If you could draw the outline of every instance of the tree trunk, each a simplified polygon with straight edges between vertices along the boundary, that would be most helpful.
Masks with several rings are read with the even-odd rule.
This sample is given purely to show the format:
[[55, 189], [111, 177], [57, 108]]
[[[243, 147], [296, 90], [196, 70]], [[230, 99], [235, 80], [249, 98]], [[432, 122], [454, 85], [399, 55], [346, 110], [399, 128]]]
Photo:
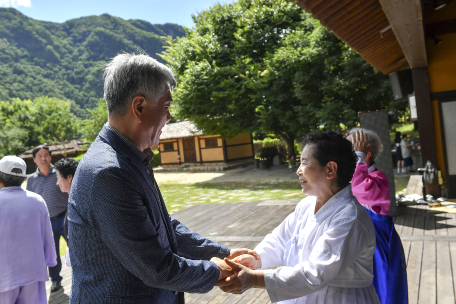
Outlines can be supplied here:
[[285, 141], [287, 145], [287, 151], [289, 161], [293, 156], [294, 161], [295, 159], [296, 161], [296, 157], [294, 148], [295, 134], [286, 133], [281, 135], [282, 139], [285, 140]]

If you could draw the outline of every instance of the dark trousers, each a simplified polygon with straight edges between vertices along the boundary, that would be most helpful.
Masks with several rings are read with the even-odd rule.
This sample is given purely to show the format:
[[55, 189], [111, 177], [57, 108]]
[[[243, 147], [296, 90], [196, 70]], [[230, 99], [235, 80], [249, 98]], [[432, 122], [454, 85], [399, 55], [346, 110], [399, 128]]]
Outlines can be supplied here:
[[68, 244], [68, 241], [65, 235], [64, 230], [64, 223], [65, 215], [62, 216], [56, 219], [51, 219], [51, 223], [54, 239], [55, 246], [57, 257], [57, 265], [53, 267], [49, 267], [49, 275], [51, 279], [52, 282], [61, 282], [62, 280], [62, 276], [61, 278], [60, 273], [62, 266], [62, 264], [60, 256], [60, 250], [59, 245], [60, 237], [63, 237]]

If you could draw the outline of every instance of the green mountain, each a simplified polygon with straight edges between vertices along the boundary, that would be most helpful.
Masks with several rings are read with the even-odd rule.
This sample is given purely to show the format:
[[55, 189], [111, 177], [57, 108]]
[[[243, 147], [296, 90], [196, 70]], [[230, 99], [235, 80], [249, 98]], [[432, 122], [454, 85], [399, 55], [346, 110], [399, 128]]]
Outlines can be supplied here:
[[141, 20], [125, 20], [105, 14], [100, 16], [92, 16], [75, 19], [62, 23], [54, 23], [34, 20], [11, 8], [0, 8], [0, 101], [8, 101], [13, 98], [32, 99], [45, 95], [73, 101], [71, 110], [83, 117], [85, 113], [84, 108], [92, 108], [96, 106], [99, 98], [103, 97], [103, 84], [101, 74], [104, 62], [121, 52], [143, 51], [162, 62], [164, 61], [156, 54], [162, 52], [165, 44], [164, 36], [180, 37], [185, 36], [184, 28], [175, 24], [154, 24]]

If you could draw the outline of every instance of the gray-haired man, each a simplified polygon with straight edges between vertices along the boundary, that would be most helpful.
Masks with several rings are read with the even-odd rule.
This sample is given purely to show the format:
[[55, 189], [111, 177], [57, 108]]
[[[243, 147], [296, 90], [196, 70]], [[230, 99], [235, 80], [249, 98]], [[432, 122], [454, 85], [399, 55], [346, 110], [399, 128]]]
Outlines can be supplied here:
[[104, 95], [108, 111], [108, 121], [81, 161], [74, 177], [70, 194], [68, 218], [69, 226], [70, 255], [72, 260], [73, 278], [70, 303], [159, 303], [168, 304], [183, 303], [183, 292], [209, 292], [218, 280], [230, 274], [230, 269], [220, 258], [232, 257], [252, 251], [245, 249], [232, 250], [213, 242], [190, 230], [178, 221], [169, 216], [151, 167], [153, 154], [150, 148], [159, 144], [159, 137], [164, 124], [171, 119], [169, 109], [172, 100], [171, 91], [175, 85], [173, 74], [169, 68], [146, 55], [121, 54], [110, 60], [105, 69]]

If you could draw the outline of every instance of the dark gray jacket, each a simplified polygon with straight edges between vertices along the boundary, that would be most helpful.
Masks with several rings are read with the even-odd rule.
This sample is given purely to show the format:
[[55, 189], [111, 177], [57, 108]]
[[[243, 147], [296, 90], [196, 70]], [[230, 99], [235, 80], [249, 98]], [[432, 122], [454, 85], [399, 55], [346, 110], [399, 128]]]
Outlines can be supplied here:
[[72, 185], [69, 201], [68, 217], [69, 227], [69, 245], [73, 276], [70, 303], [141, 303], [168, 304], [177, 303], [176, 291], [199, 293], [211, 291], [219, 276], [219, 269], [215, 264], [206, 260], [214, 256], [222, 258], [229, 254], [229, 249], [211, 241], [191, 231], [178, 221], [170, 218], [154, 178], [149, 175], [145, 166], [134, 152], [122, 139], [105, 125], [79, 164]]

